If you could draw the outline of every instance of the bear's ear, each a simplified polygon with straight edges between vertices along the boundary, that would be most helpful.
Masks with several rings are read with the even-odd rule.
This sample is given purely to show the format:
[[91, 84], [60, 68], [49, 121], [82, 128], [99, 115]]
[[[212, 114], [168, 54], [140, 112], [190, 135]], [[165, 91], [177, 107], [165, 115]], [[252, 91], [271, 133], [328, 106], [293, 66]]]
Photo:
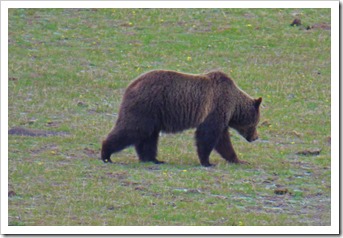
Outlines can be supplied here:
[[256, 109], [258, 109], [262, 101], [262, 97], [261, 97], [257, 99], [255, 99], [254, 105]]

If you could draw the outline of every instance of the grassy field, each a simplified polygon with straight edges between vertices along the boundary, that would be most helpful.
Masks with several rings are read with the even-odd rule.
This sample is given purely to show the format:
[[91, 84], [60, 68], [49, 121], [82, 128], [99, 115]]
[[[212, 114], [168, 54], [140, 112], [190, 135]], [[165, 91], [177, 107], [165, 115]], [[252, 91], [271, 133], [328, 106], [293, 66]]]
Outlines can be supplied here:
[[[273, 225], [314, 226], [331, 224], [331, 150], [330, 119], [331, 115], [330, 68], [330, 9], [9, 9], [9, 99], [9, 128], [19, 127], [40, 132], [38, 136], [9, 135], [9, 185], [9, 225], [17, 226], [94, 225], [173, 225], [242, 226]], [[164, 134], [160, 137], [158, 158], [168, 163], [161, 165], [139, 163], [133, 147], [112, 156], [113, 164], [104, 164], [99, 160], [100, 144], [114, 124], [124, 90], [131, 81], [142, 73], [154, 69], [168, 69], [191, 73], [203, 73], [217, 68], [229, 74], [243, 90], [254, 97], [264, 97], [259, 128], [260, 140], [250, 144], [232, 130], [233, 145], [241, 159], [248, 161], [249, 165], [229, 165], [213, 151], [211, 161], [217, 165], [212, 168], [201, 168], [194, 145], [193, 130], [171, 135]], [[302, 26], [289, 26], [295, 18], [301, 18]], [[44, 131], [55, 131], [61, 134], [44, 137]]]

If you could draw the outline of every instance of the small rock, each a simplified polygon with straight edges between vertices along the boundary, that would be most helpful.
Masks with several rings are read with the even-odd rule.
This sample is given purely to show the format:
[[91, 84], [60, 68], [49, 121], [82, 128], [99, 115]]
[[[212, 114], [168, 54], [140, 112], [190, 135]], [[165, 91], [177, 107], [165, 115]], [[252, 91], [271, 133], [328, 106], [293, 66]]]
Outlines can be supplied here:
[[266, 126], [267, 127], [271, 125], [271, 123], [267, 120], [263, 121], [260, 125], [261, 126]]
[[275, 194], [279, 195], [283, 195], [288, 193], [288, 189], [286, 188], [276, 188], [274, 191]]
[[295, 95], [292, 93], [287, 96], [288, 99], [292, 99], [295, 98]]
[[306, 150], [300, 151], [295, 154], [299, 155], [303, 155], [308, 156], [315, 155], [319, 155], [321, 151], [321, 149], [315, 149], [313, 150]]
[[297, 18], [296, 19], [295, 18], [291, 24], [291, 26], [300, 26], [301, 24], [301, 20]]
[[46, 124], [46, 126], [51, 127], [58, 127], [59, 123], [55, 121], [48, 121]]
[[87, 107], [88, 106], [85, 102], [79, 101], [77, 102], [77, 106], [82, 107]]
[[293, 129], [292, 134], [298, 137], [302, 137], [302, 134], [294, 130]]
[[142, 191], [146, 190], [146, 188], [142, 186], [137, 186], [133, 189], [137, 191]]

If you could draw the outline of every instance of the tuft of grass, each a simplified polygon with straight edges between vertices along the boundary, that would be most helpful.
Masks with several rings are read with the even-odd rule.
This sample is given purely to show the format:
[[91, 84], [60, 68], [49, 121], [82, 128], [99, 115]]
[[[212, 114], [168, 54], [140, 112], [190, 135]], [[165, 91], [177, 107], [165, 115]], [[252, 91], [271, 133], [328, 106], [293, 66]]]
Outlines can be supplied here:
[[[330, 69], [330, 30], [320, 26], [309, 30], [289, 26], [295, 16], [300, 17], [304, 25], [330, 24], [330, 9], [9, 9], [9, 128], [19, 126], [31, 129], [50, 130], [67, 132], [68, 136], [37, 137], [9, 136], [9, 189], [15, 192], [16, 196], [9, 197], [9, 224], [14, 226], [61, 225], [217, 225], [223, 226], [292, 225], [331, 225], [330, 116], [331, 112]], [[230, 75], [243, 90], [255, 97], [263, 96], [263, 107], [259, 129], [260, 140], [250, 145], [235, 132], [231, 131], [233, 144], [241, 159], [248, 161], [250, 165], [228, 165], [214, 152], [210, 160], [218, 166], [209, 169], [200, 167], [193, 141], [194, 129], [174, 135], [163, 134], [160, 139], [158, 159], [168, 163], [160, 165], [138, 163], [134, 149], [129, 148], [113, 156], [114, 165], [103, 164], [98, 158], [102, 140], [114, 124], [124, 90], [131, 81], [142, 73], [154, 69], [169, 69], [192, 73], [201, 73], [218, 68]], [[296, 152], [321, 148], [318, 156], [300, 156]], [[281, 195], [274, 193], [277, 188], [286, 188], [288, 192]]]

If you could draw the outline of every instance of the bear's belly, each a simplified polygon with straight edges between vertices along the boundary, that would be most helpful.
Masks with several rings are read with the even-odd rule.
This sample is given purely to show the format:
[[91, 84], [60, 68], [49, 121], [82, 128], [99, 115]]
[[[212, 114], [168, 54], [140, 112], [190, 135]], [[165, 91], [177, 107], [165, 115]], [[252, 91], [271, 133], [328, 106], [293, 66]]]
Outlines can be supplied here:
[[162, 118], [161, 123], [161, 131], [168, 133], [176, 133], [185, 130], [198, 127], [204, 120], [205, 116], [195, 113], [192, 114], [190, 113], [186, 114], [176, 114], [166, 115]]
[[194, 128], [196, 127], [195, 125], [191, 126], [181, 126], [169, 125], [166, 125], [162, 126], [162, 127], [161, 131], [165, 133], [176, 133], [181, 132], [188, 129]]

